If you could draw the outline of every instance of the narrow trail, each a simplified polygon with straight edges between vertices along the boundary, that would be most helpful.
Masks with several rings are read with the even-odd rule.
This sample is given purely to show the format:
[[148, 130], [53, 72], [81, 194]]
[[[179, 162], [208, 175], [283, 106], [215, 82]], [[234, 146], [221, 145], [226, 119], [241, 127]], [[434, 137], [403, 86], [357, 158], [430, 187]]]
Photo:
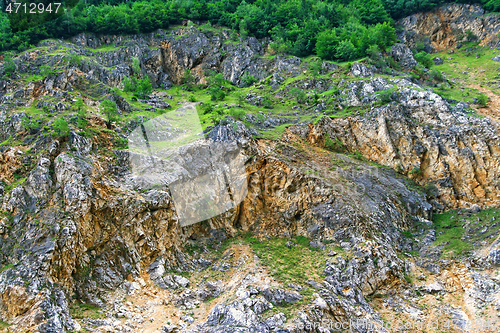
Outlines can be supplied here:
[[500, 121], [500, 96], [499, 96], [488, 89], [479, 85], [469, 85], [469, 87], [476, 89], [480, 91], [488, 96], [489, 100], [486, 107], [478, 107], [476, 108], [479, 113], [483, 115], [491, 118], [497, 121]]

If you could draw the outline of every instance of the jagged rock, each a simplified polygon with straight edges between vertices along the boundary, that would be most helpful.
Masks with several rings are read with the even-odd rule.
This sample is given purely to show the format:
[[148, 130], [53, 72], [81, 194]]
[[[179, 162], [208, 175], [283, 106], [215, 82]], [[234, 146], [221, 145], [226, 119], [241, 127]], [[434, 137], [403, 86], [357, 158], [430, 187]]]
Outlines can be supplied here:
[[443, 59], [438, 57], [434, 57], [432, 60], [434, 63], [434, 65], [441, 65], [445, 62], [444, 61]]
[[417, 65], [417, 61], [413, 58], [413, 54], [410, 49], [404, 44], [397, 44], [392, 46], [391, 52], [391, 56], [404, 68], [408, 69], [412, 69]]
[[496, 47], [500, 41], [496, 36], [498, 29], [498, 19], [496, 15], [492, 13], [486, 14], [484, 9], [480, 5], [460, 4], [450, 3], [438, 8], [431, 12], [421, 13], [417, 13], [402, 19], [395, 24], [402, 28], [396, 37], [411, 48], [415, 48], [418, 42], [425, 41], [430, 48], [424, 51], [430, 53], [435, 50], [440, 51], [447, 49], [455, 45], [458, 49], [461, 45], [459, 38], [465, 37], [464, 42], [469, 42], [475, 40], [467, 40], [468, 31], [472, 32], [473, 39], [486, 42], [490, 45]]
[[500, 265], [500, 249], [495, 249], [489, 252], [489, 259], [493, 264]]
[[287, 291], [280, 289], [273, 290], [273, 289], [268, 288], [261, 291], [261, 293], [266, 299], [268, 301], [275, 305], [282, 305], [288, 303], [293, 303], [303, 298], [298, 292], [292, 291]]
[[352, 66], [350, 71], [353, 76], [356, 76], [365, 78], [373, 76], [373, 72], [371, 68], [370, 70], [366, 65], [356, 62], [352, 65]]

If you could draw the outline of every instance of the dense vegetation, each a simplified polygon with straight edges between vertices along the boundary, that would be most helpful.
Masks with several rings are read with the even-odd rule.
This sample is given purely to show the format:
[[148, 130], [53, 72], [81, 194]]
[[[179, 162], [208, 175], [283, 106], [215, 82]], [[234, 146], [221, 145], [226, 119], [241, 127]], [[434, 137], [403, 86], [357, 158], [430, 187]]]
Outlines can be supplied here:
[[[271, 37], [273, 41], [272, 48], [276, 53], [288, 53], [299, 56], [305, 56], [316, 53], [325, 59], [350, 60], [368, 55], [371, 44], [383, 49], [396, 41], [392, 25], [393, 20], [415, 12], [428, 10], [443, 4], [444, 0], [299, 0], [199, 0], [195, 1], [173, 0], [126, 1], [122, 0], [82, 0], [75, 6], [74, 0], [67, 4], [72, 8], [61, 15], [29, 16], [15, 15], [0, 14], [0, 50], [24, 50], [44, 39], [68, 37], [83, 32], [125, 34], [144, 33], [178, 24], [185, 20], [203, 21], [232, 28], [242, 36], [252, 35], [258, 38]], [[500, 9], [500, 0], [483, 1], [486, 8], [492, 10]]]

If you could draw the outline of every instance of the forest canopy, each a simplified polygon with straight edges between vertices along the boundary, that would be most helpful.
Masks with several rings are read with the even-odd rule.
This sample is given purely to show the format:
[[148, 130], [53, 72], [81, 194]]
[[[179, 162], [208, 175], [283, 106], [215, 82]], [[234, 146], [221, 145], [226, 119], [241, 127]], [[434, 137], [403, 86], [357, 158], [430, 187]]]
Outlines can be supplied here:
[[[46, 38], [65, 38], [84, 32], [123, 34], [145, 33], [160, 29], [165, 29], [184, 20], [207, 22], [233, 29], [243, 36], [270, 37], [273, 41], [271, 48], [278, 53], [287, 53], [299, 56], [306, 56], [316, 54], [325, 59], [338, 60], [350, 60], [365, 56], [369, 47], [376, 44], [381, 50], [393, 44], [396, 39], [392, 21], [415, 12], [429, 10], [446, 2], [441, 0], [276, 0], [153, 0], [146, 1], [100, 0], [82, 0], [77, 5], [70, 1], [72, 7], [56, 17], [47, 15], [47, 21], [34, 26], [20, 23], [21, 17], [5, 13], [5, 2], [0, 15], [0, 50], [24, 50]], [[500, 10], [500, 0], [483, 1], [486, 8], [492, 10]], [[29, 27], [23, 31], [22, 26]]]

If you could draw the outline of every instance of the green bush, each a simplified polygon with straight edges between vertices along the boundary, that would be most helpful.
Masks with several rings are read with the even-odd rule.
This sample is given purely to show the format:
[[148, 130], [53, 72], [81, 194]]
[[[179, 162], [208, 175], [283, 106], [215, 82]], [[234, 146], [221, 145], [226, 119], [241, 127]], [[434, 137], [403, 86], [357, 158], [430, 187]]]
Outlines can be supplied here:
[[6, 55], [4, 58], [3, 67], [3, 78], [5, 79], [9, 78], [16, 69], [16, 66], [14, 61], [10, 56]]
[[68, 136], [70, 131], [68, 123], [63, 117], [62, 117], [55, 120], [52, 127], [54, 131], [55, 135], [62, 137]]
[[231, 116], [236, 119], [240, 120], [244, 118], [246, 113], [244, 109], [240, 108], [231, 108], [230, 113]]
[[422, 51], [420, 52], [415, 54], [414, 56], [415, 60], [423, 66], [427, 68], [431, 68], [433, 65], [433, 63], [431, 55], [424, 51]]
[[191, 91], [194, 87], [195, 82], [195, 78], [191, 71], [192, 70], [186, 69], [184, 72], [182, 80], [182, 83], [185, 85], [186, 89], [186, 90]]
[[253, 75], [251, 75], [247, 73], [245, 73], [242, 77], [241, 79], [244, 87], [248, 87], [251, 86], [259, 80]]
[[442, 74], [439, 70], [433, 69], [430, 73], [431, 78], [432, 78], [437, 81], [443, 81], [443, 79], [444, 79]]
[[130, 78], [125, 76], [123, 80], [123, 85], [124, 89], [123, 90], [127, 92], [133, 92], [135, 97], [138, 98], [144, 99], [148, 98], [152, 91], [153, 90], [151, 81], [148, 75], [146, 75], [142, 78], [138, 79], [135, 77]]
[[342, 153], [346, 151], [346, 147], [344, 143], [340, 140], [337, 138], [334, 140], [332, 140], [328, 133], [325, 136], [325, 140], [324, 144], [325, 148], [331, 151], [335, 152]]
[[303, 104], [306, 102], [307, 96], [305, 92], [303, 90], [296, 87], [295, 87], [291, 89], [290, 92], [296, 99], [299, 104]]
[[386, 89], [388, 90], [384, 90], [377, 93], [379, 94], [377, 94], [381, 102], [385, 104], [389, 103], [393, 100], [393, 96], [394, 92], [390, 89]]
[[196, 102], [197, 100], [195, 95], [191, 95], [188, 97], [188, 101], [192, 102]]
[[484, 94], [480, 93], [482, 94], [479, 94], [477, 98], [478, 104], [478, 105], [482, 107], [486, 107], [486, 106], [488, 102], [488, 97]]
[[101, 102], [101, 108], [106, 118], [106, 121], [108, 129], [111, 129], [111, 126], [114, 121], [118, 120], [118, 114], [117, 107], [116, 103], [108, 100], [105, 100]]

